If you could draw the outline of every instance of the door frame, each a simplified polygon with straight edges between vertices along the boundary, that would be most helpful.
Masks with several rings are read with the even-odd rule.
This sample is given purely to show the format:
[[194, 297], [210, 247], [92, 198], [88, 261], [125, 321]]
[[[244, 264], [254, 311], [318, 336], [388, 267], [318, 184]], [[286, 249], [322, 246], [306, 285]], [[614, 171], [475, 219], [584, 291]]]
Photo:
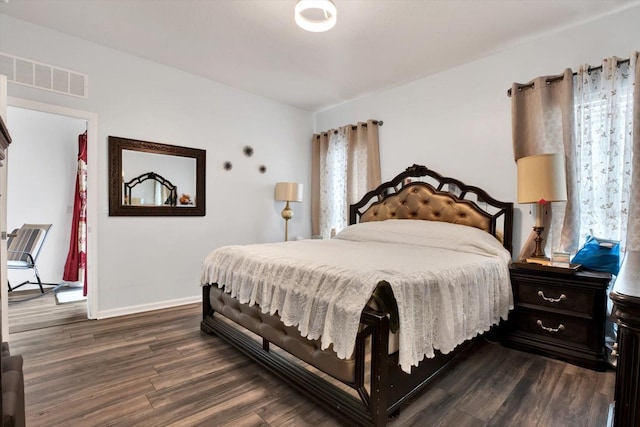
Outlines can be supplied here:
[[[0, 169], [0, 231], [2, 235], [0, 239], [0, 298], [1, 310], [0, 314], [1, 318], [1, 341], [9, 341], [8, 308], [8, 291], [7, 286], [1, 286], [2, 283], [7, 283], [8, 278], [7, 273], [7, 256], [6, 233], [7, 223], [6, 218], [7, 208], [6, 210], [7, 179], [7, 172], [6, 163], [10, 146], [6, 151], [5, 161]], [[7, 112], [7, 76], [0, 74], [0, 115], [6, 120]]]
[[[7, 97], [8, 106], [71, 117], [87, 121], [87, 253], [87, 318], [96, 320], [98, 309], [98, 270], [97, 266], [98, 238], [97, 234], [98, 224], [98, 204], [99, 200], [98, 187], [98, 114], [86, 111], [73, 109], [57, 105], [43, 103], [15, 97]], [[8, 327], [8, 318], [2, 310], [2, 325]], [[5, 294], [7, 293], [6, 286], [0, 286], [3, 294], [1, 299], [6, 300]], [[6, 194], [6, 188], [2, 188], [2, 194]], [[8, 328], [7, 333], [3, 336], [8, 337]], [[6, 179], [4, 185], [6, 186]]]

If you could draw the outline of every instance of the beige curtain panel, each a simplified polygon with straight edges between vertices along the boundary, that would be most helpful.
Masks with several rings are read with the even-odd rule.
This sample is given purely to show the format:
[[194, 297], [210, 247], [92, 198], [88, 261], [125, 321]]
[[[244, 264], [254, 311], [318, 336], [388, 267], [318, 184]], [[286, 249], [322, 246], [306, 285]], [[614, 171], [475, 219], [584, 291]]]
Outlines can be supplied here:
[[[541, 76], [526, 84], [513, 83], [511, 90], [513, 151], [516, 161], [522, 157], [541, 154], [565, 153], [567, 188], [575, 187], [577, 177], [575, 169], [575, 150], [573, 142], [574, 128], [574, 107], [573, 74], [571, 69], [566, 69], [563, 74], [555, 76]], [[568, 202], [554, 202], [552, 216], [550, 204], [546, 206], [547, 211], [544, 217], [544, 229], [543, 238], [545, 242], [550, 242], [553, 248], [562, 248], [566, 250], [577, 245], [578, 239], [571, 226], [576, 217], [575, 209], [576, 203], [575, 197], [568, 193]], [[520, 254], [520, 259], [528, 257], [534, 252], [536, 234], [532, 231], [524, 245]]]
[[348, 143], [347, 166], [347, 203], [348, 205], [358, 202], [366, 192], [374, 189], [381, 184], [381, 173], [379, 147], [379, 143], [378, 126], [371, 119], [364, 124], [360, 122], [355, 126], [347, 126], [348, 135], [347, 139]]
[[320, 236], [320, 195], [321, 179], [320, 172], [324, 165], [328, 149], [329, 139], [329, 132], [324, 132], [320, 134], [313, 135], [312, 140], [312, 168], [311, 191], [311, 204], [312, 214], [311, 218], [312, 226], [312, 236]]

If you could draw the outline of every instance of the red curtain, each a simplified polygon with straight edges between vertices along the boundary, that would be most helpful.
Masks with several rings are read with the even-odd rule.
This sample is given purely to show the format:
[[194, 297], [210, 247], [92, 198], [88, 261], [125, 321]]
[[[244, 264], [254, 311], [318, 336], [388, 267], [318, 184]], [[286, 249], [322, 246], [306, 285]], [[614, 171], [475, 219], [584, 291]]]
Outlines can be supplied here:
[[83, 296], [87, 295], [86, 247], [86, 201], [87, 179], [87, 133], [85, 132], [79, 136], [78, 164], [75, 191], [75, 197], [69, 249], [65, 265], [63, 276], [63, 281], [75, 282], [80, 281], [82, 276], [83, 286]]

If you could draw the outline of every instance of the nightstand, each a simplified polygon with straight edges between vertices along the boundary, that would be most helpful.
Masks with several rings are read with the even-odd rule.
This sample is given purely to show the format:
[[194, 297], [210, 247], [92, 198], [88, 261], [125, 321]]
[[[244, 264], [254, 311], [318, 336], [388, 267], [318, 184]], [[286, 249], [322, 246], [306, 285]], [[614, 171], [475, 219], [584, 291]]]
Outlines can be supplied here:
[[514, 298], [514, 309], [510, 314], [506, 326], [505, 345], [517, 349], [534, 352], [564, 360], [571, 363], [592, 369], [604, 370], [608, 368], [605, 352], [605, 326], [607, 298], [607, 289], [611, 280], [611, 275], [607, 273], [581, 271], [577, 272], [565, 270], [525, 268], [514, 262], [510, 269], [510, 274]]

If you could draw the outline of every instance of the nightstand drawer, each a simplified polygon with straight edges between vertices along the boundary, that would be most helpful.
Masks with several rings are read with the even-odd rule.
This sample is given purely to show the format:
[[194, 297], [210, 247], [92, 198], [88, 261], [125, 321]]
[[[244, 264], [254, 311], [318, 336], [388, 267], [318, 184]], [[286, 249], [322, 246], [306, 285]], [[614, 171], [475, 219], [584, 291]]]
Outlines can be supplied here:
[[514, 279], [514, 301], [519, 305], [528, 304], [540, 307], [557, 309], [587, 315], [593, 318], [594, 310], [594, 291], [590, 290], [585, 290], [574, 287], [564, 286], [552, 286], [545, 283], [541, 280], [524, 280]]
[[584, 349], [588, 349], [592, 350], [597, 349], [597, 343], [593, 338], [597, 335], [592, 322], [586, 319], [577, 318], [570, 316], [556, 315], [546, 312], [515, 310], [511, 315], [510, 319], [512, 323], [512, 327], [521, 333], [536, 335], [541, 341], [550, 342], [565, 346], [569, 345]]

